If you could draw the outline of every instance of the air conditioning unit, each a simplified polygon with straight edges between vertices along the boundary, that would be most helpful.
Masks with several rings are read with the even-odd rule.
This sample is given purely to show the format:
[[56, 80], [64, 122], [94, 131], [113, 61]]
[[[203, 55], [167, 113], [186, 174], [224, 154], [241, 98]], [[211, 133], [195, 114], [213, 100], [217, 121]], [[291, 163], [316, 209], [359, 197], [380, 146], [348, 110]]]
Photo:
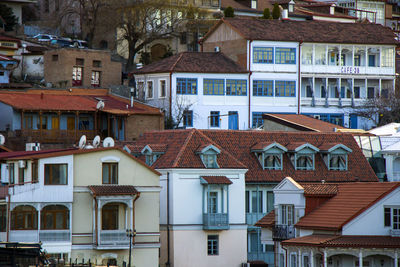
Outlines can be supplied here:
[[316, 119], [320, 119], [320, 115], [314, 115], [313, 117]]
[[24, 160], [19, 160], [18, 163], [19, 168], [25, 168], [26, 166], [26, 161]]
[[26, 143], [26, 151], [39, 151], [40, 149], [40, 143]]

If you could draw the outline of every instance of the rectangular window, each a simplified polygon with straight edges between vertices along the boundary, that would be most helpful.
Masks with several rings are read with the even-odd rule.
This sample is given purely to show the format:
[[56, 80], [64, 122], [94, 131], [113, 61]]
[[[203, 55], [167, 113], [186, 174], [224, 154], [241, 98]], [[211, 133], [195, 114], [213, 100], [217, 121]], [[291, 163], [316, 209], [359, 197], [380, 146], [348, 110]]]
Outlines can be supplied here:
[[214, 213], [214, 214], [218, 212], [218, 193], [216, 192], [209, 192], [209, 196], [208, 203], [209, 204], [208, 209], [208, 213]]
[[281, 224], [286, 225], [293, 225], [294, 223], [294, 205], [281, 205]]
[[326, 86], [321, 86], [321, 98], [326, 98], [327, 94], [325, 87]]
[[146, 98], [149, 99], [153, 98], [153, 81], [147, 81], [147, 91]]
[[312, 65], [313, 61], [313, 56], [312, 58], [313, 52], [313, 46], [311, 45], [304, 45], [301, 50], [302, 58], [302, 64], [305, 65]]
[[254, 47], [253, 50], [253, 63], [263, 63], [272, 64], [273, 62], [273, 51], [274, 51], [272, 47]]
[[45, 164], [45, 179], [44, 184], [47, 185], [67, 185], [68, 181], [68, 179], [67, 164]]
[[359, 99], [360, 97], [360, 87], [354, 87], [354, 98]]
[[82, 67], [78, 67], [74, 66], [73, 68], [72, 79], [72, 86], [80, 86], [82, 85], [83, 75], [83, 69]]
[[274, 195], [272, 191], [267, 191], [267, 213], [268, 213], [274, 209]]
[[226, 95], [245, 96], [247, 95], [247, 80], [237, 80], [227, 79], [226, 82]]
[[188, 127], [193, 127], [193, 111], [189, 110], [185, 110], [183, 113], [183, 119], [182, 117], [183, 122], [183, 126]]
[[297, 267], [297, 254], [291, 254], [290, 261], [290, 266], [293, 267]]
[[275, 63], [278, 64], [296, 64], [296, 49], [294, 48], [276, 48], [275, 55]]
[[250, 211], [250, 199], [249, 201], [250, 196], [250, 192], [246, 190], [245, 195], [245, 199], [246, 213], [249, 213]]
[[306, 155], [302, 154], [304, 155], [296, 155], [296, 169], [299, 170], [313, 170], [314, 168], [314, 155]]
[[211, 111], [210, 114], [210, 127], [220, 127], [220, 112], [218, 111]]
[[118, 163], [103, 163], [102, 166], [102, 183], [105, 184], [118, 184]]
[[18, 182], [19, 184], [23, 184], [25, 180], [25, 168], [18, 168]]
[[101, 211], [102, 213], [102, 230], [117, 230], [119, 225], [118, 221], [119, 215], [119, 206], [116, 204], [106, 204], [108, 205], [104, 205]]
[[382, 62], [381, 66], [384, 67], [393, 67], [394, 65], [394, 49], [392, 48], [383, 48], [382, 51]]
[[33, 183], [38, 182], [38, 163], [37, 161], [33, 161], [31, 165], [31, 171], [32, 181]]
[[160, 84], [159, 84], [160, 86], [159, 91], [160, 89], [159, 96], [161, 98], [167, 97], [166, 96], [166, 81], [164, 80], [160, 80]]
[[7, 212], [6, 205], [0, 205], [0, 232], [6, 232], [7, 218]]
[[269, 80], [254, 80], [253, 83], [253, 96], [273, 96], [273, 81]]
[[252, 126], [253, 128], [257, 128], [263, 125], [263, 121], [262, 114], [264, 113], [260, 112], [253, 112], [252, 115]]
[[375, 96], [375, 88], [373, 87], [368, 87], [367, 92], [367, 98], [369, 99], [373, 99]]
[[207, 242], [207, 254], [210, 255], [218, 255], [218, 243], [219, 239], [218, 235], [208, 235]]
[[384, 224], [385, 228], [387, 226], [391, 226], [391, 208], [384, 208]]
[[10, 163], [8, 164], [9, 178], [9, 183], [11, 184], [15, 184], [15, 166], [14, 168], [15, 164], [14, 163]]
[[204, 79], [203, 82], [203, 94], [206, 95], [224, 95], [224, 79]]
[[322, 45], [316, 45], [315, 48], [315, 64], [318, 65], [326, 65], [326, 47], [325, 45], [321, 46]]
[[264, 154], [264, 162], [263, 167], [264, 169], [277, 170], [281, 170], [282, 168], [282, 155], [280, 154]]
[[262, 191], [252, 191], [251, 194], [251, 200], [252, 210], [251, 208], [252, 213], [262, 213], [263, 209], [263, 196]]
[[94, 66], [92, 67], [100, 68], [101, 66], [101, 61], [99, 60], [93, 60], [92, 65]]
[[329, 169], [332, 170], [347, 170], [347, 155], [340, 155], [332, 154], [334, 155], [330, 155]]
[[177, 78], [176, 93], [179, 94], [191, 94], [193, 95], [197, 94], [197, 79], [193, 78]]
[[91, 82], [91, 86], [94, 87], [100, 87], [100, 82], [101, 72], [99, 71], [92, 71]]
[[31, 115], [25, 115], [24, 118], [25, 123], [24, 124], [25, 129], [33, 129], [33, 116]]
[[280, 97], [294, 97], [295, 95], [295, 81], [276, 81], [275, 84], [275, 96]]
[[306, 97], [312, 97], [313, 95], [313, 91], [311, 86], [309, 85], [307, 85], [306, 88]]
[[393, 208], [392, 211], [393, 211], [393, 215], [392, 219], [393, 223], [392, 228], [395, 229], [400, 229], [400, 209], [397, 209]]

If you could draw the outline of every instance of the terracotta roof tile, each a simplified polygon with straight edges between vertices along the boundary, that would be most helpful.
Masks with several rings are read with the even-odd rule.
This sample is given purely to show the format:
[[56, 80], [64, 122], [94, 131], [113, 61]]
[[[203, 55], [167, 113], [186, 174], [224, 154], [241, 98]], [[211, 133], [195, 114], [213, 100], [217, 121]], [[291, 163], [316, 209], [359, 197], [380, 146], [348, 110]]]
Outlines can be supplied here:
[[334, 142], [336, 143], [326, 143], [322, 144], [318, 147], [320, 150], [321, 151], [327, 151], [337, 145], [341, 143]]
[[144, 67], [133, 72], [135, 74], [154, 73], [177, 72], [204, 73], [247, 73], [247, 70], [242, 67], [223, 54], [224, 53], [209, 52], [183, 52], [167, 58], [145, 66]]
[[232, 181], [228, 178], [225, 176], [200, 176], [209, 184], [232, 184]]
[[323, 183], [325, 184], [320, 183], [316, 184], [317, 183], [305, 183], [300, 185], [304, 188], [304, 195], [307, 196], [333, 196], [337, 194], [338, 189], [338, 185], [336, 184], [331, 184]]
[[[366, 24], [356, 23], [343, 23], [320, 21], [306, 21], [284, 20], [270, 20], [246, 17], [224, 18], [219, 23], [224, 22], [229, 25], [246, 39], [250, 40], [283, 41], [329, 43], [358, 44], [387, 44], [396, 45], [397, 41], [394, 39], [394, 35], [391, 29], [378, 24], [370, 23]], [[202, 40], [202, 42], [208, 38], [215, 28], [214, 26], [205, 36]], [[355, 35], [359, 38], [354, 38]]]
[[313, 211], [299, 220], [295, 227], [310, 229], [340, 230], [343, 226], [389, 193], [400, 186], [400, 183], [388, 182], [384, 183], [357, 183], [337, 184], [337, 194], [318, 208]]
[[255, 226], [264, 227], [262, 228], [267, 228], [271, 227], [275, 225], [275, 210], [272, 210], [261, 219], [257, 222], [256, 221]]
[[282, 242], [282, 246], [307, 246], [330, 247], [347, 247], [370, 248], [396, 248], [400, 247], [400, 237], [382, 236], [373, 236], [365, 235], [367, 236], [345, 235], [341, 236], [335, 235], [310, 235], [287, 240]]
[[[217, 158], [218, 165], [222, 168], [232, 168], [249, 169], [245, 175], [247, 183], [260, 182], [278, 183], [285, 177], [289, 176], [299, 183], [324, 181], [333, 183], [361, 181], [370, 182], [377, 182], [378, 180], [375, 174], [352, 135], [344, 133], [287, 132], [245, 131], [218, 130], [174, 130], [146, 133], [131, 144], [142, 148], [147, 144], [158, 142], [168, 144], [167, 151], [152, 165], [155, 169], [172, 168], [205, 168], [196, 150], [201, 145], [210, 143], [221, 149], [221, 153]], [[342, 143], [353, 150], [348, 156], [348, 171], [336, 171], [328, 170], [320, 154], [316, 154], [315, 171], [295, 170], [287, 154], [283, 155], [283, 170], [263, 170], [252, 149], [257, 144], [262, 142], [269, 143], [276, 142], [283, 145], [295, 142], [302, 142], [309, 143], [316, 147], [326, 143]]]
[[299, 130], [305, 131], [328, 132], [335, 132], [335, 129], [347, 129], [341, 126], [320, 120], [309, 116], [296, 114], [271, 114], [265, 113], [267, 114], [263, 114], [263, 119], [271, 120], [278, 123], [292, 127]]
[[290, 151], [294, 151], [299, 147], [307, 143], [303, 142], [293, 142], [288, 144], [285, 147]]
[[126, 185], [92, 185], [88, 186], [91, 191], [93, 195], [101, 196], [114, 195], [134, 195], [138, 193], [134, 186]]
[[262, 150], [266, 147], [270, 145], [276, 143], [272, 141], [269, 142], [261, 142], [257, 143], [251, 147], [251, 150]]
[[101, 111], [116, 114], [161, 114], [160, 110], [158, 109], [141, 103], [135, 102], [133, 108], [130, 107], [130, 101], [127, 99], [109, 94], [106, 90], [98, 90], [94, 89], [88, 90], [78, 90], [29, 90], [21, 92], [9, 91], [4, 91], [0, 92], [0, 102], [11, 106], [16, 109], [33, 110], [68, 111], [95, 111], [97, 110], [96, 106], [99, 100], [104, 100], [105, 106]]

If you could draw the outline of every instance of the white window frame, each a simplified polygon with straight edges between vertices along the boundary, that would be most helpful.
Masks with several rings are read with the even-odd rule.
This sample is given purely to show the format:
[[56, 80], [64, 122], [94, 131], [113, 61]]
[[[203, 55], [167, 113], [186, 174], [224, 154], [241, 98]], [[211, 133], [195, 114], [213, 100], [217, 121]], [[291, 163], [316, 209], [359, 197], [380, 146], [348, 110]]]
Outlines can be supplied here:
[[[146, 81], [146, 99], [154, 99], [154, 82], [153, 80], [150, 80]], [[149, 84], [151, 83], [151, 97], [149, 97], [149, 92], [150, 92], [149, 88]]]
[[[167, 94], [167, 83], [165, 79], [160, 79], [158, 85], [159, 83], [159, 91], [158, 89], [159, 93], [159, 98], [166, 98]], [[161, 87], [162, 82], [164, 82], [165, 90], [165, 94], [163, 97], [161, 93], [162, 92], [161, 88], [162, 90], [162, 85]]]
[[[279, 209], [280, 215], [280, 224], [285, 225], [294, 225], [295, 223], [295, 209], [294, 205], [290, 204], [283, 204], [285, 205], [280, 205]], [[291, 209], [291, 217], [290, 215], [289, 208]]]

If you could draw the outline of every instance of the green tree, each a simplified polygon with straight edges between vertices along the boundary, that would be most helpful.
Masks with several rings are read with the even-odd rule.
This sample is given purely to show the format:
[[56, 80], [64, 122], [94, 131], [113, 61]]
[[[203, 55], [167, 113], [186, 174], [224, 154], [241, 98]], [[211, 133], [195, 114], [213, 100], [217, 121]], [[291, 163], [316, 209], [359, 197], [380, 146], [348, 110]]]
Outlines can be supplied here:
[[262, 18], [265, 19], [270, 19], [271, 15], [270, 13], [270, 9], [269, 8], [265, 8], [263, 12], [263, 14]]
[[279, 19], [281, 14], [280, 13], [280, 9], [278, 3], [274, 3], [273, 9], [272, 12], [272, 18], [275, 19]]
[[5, 26], [4, 24], [5, 30], [6, 31], [12, 31], [17, 23], [17, 18], [14, 14], [11, 8], [4, 4], [0, 4], [0, 16], [5, 22]]
[[228, 6], [224, 11], [224, 17], [234, 17], [234, 9], [230, 6]]

